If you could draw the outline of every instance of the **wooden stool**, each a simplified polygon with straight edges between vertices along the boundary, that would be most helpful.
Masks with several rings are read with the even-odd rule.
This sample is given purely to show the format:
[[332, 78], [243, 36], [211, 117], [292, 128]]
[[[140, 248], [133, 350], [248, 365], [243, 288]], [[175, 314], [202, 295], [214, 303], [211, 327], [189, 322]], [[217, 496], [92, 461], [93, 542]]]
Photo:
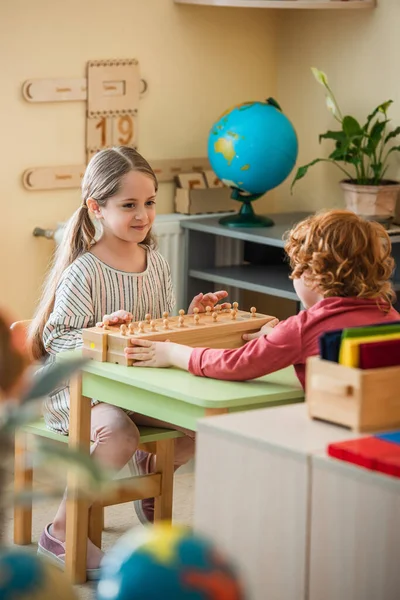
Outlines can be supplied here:
[[[90, 511], [88, 536], [100, 548], [104, 521], [104, 507], [147, 498], [155, 497], [155, 520], [172, 520], [172, 507], [174, 464], [174, 439], [185, 435], [173, 429], [165, 429], [150, 427], [139, 427], [140, 437], [139, 448], [156, 455], [156, 472], [148, 475], [132, 477], [115, 480], [118, 484], [113, 487], [112, 491], [93, 504]], [[68, 443], [68, 436], [58, 434], [46, 428], [43, 419], [17, 430], [15, 438], [15, 453], [14, 486], [16, 493], [32, 490], [33, 476], [33, 467], [29, 459], [29, 437], [34, 435], [64, 443]], [[32, 538], [32, 503], [14, 507], [14, 543], [21, 545], [31, 544]], [[19, 328], [27, 332], [31, 320], [25, 320], [13, 323], [10, 329]], [[28, 346], [25, 352], [30, 353]]]
[[[103, 507], [155, 496], [155, 520], [170, 520], [172, 516], [172, 507], [174, 464], [174, 439], [183, 435], [180, 431], [149, 427], [139, 427], [140, 437], [140, 449], [156, 454], [156, 473], [137, 477], [128, 477], [115, 480], [116, 486], [113, 492], [93, 504], [90, 511], [89, 530], [89, 538], [100, 548], [103, 528]], [[14, 486], [16, 494], [32, 490], [33, 474], [33, 468], [29, 458], [29, 437], [34, 435], [57, 441], [61, 443], [68, 443], [68, 436], [58, 434], [46, 428], [44, 421], [40, 420], [24, 427], [16, 432], [15, 447], [15, 457]], [[14, 543], [20, 545], [30, 544], [32, 540], [32, 503], [14, 506]], [[140, 479], [140, 483], [134, 481]]]

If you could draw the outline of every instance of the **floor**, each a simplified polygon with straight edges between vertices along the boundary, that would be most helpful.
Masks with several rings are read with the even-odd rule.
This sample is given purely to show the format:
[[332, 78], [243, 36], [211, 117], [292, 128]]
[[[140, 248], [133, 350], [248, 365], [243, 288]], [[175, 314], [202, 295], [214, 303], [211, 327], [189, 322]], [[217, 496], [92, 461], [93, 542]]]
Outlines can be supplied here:
[[[194, 472], [193, 462], [181, 468], [175, 475], [173, 517], [175, 521], [189, 526], [192, 524], [193, 510]], [[138, 521], [132, 505], [128, 503], [121, 505], [107, 508], [105, 512], [105, 530], [103, 536], [103, 549], [106, 551], [114, 545], [120, 536], [130, 528], [141, 527]], [[33, 544], [26, 549], [36, 553], [36, 544], [42, 530], [47, 523], [51, 521], [58, 505], [58, 498], [45, 498], [35, 504], [33, 519]], [[79, 600], [95, 600], [95, 584], [87, 584], [76, 587]], [[12, 543], [12, 512], [8, 511], [5, 521], [4, 541]], [[48, 485], [48, 475], [41, 473], [34, 480], [34, 489], [37, 491], [46, 489]], [[11, 491], [11, 484], [7, 487]]]

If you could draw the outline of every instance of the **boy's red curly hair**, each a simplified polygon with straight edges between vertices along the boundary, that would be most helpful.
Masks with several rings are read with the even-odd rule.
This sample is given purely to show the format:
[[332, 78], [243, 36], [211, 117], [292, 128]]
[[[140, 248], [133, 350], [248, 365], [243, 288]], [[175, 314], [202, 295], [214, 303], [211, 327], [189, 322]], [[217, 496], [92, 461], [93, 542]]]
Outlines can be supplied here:
[[343, 297], [376, 298], [391, 306], [395, 294], [389, 281], [394, 268], [394, 261], [391, 255], [391, 241], [383, 226], [376, 222], [365, 220], [351, 211], [341, 210], [331, 210], [308, 217], [299, 223], [288, 233], [285, 249], [289, 257], [292, 270], [291, 278], [296, 279], [304, 275], [305, 282], [325, 297]]

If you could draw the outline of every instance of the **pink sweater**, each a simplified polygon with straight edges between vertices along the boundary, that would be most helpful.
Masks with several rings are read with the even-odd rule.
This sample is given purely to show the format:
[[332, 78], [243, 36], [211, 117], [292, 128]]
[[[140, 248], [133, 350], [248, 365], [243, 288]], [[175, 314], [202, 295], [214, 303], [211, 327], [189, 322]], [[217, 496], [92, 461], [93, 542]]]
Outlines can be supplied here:
[[288, 366], [294, 365], [298, 379], [305, 388], [305, 364], [308, 357], [319, 354], [318, 340], [321, 334], [330, 330], [400, 320], [400, 314], [392, 307], [387, 314], [378, 307], [375, 300], [333, 297], [324, 299], [312, 307], [278, 324], [270, 334], [251, 341], [237, 349], [227, 350], [195, 348], [190, 356], [189, 371], [196, 375], [218, 379], [242, 381], [263, 376]]

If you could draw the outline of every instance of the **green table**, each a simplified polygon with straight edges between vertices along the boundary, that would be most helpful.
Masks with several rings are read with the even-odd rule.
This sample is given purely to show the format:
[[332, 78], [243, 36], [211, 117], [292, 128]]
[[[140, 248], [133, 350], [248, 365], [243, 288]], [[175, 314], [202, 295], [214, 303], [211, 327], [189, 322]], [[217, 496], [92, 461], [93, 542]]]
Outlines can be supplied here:
[[[91, 398], [152, 417], [195, 431], [198, 419], [206, 416], [299, 402], [303, 400], [304, 394], [292, 367], [256, 380], [244, 382], [229, 382], [197, 377], [177, 369], [157, 369], [133, 367], [91, 361], [84, 366], [80, 375], [71, 381], [70, 392], [70, 422], [69, 445], [90, 452], [90, 402]], [[74, 582], [85, 581], [86, 546], [88, 515], [88, 503], [78, 495], [78, 483], [75, 473], [70, 473], [68, 477], [67, 527], [66, 544], [66, 567]], [[56, 360], [67, 360], [80, 354], [80, 350], [60, 354]]]

